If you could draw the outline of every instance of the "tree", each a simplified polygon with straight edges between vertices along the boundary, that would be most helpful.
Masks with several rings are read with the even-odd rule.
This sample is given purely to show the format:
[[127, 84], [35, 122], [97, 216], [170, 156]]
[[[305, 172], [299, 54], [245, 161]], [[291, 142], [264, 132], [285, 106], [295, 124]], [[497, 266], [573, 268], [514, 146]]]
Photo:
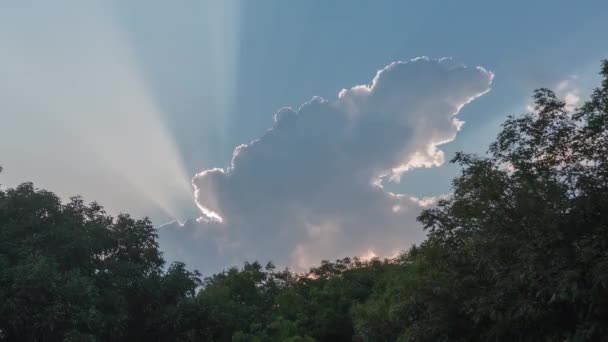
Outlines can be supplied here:
[[[594, 91], [589, 101], [572, 113], [567, 112], [564, 102], [557, 99], [554, 93], [546, 89], [535, 91], [536, 112], [508, 119], [486, 158], [459, 153], [453, 160], [463, 166], [462, 175], [454, 181], [454, 193], [451, 199], [443, 201], [435, 208], [424, 211], [419, 218], [430, 232], [425, 247], [442, 251], [444, 260], [434, 265], [461, 280], [471, 278], [467, 286], [476, 290], [455, 298], [460, 307], [459, 314], [469, 318], [475, 333], [484, 333], [478, 338], [496, 340], [565, 340], [572, 341], [598, 339], [607, 335], [608, 261], [608, 79], [608, 61], [602, 67], [603, 85]], [[455, 286], [450, 290], [462, 292], [463, 288]]]
[[195, 289], [199, 286], [198, 274], [186, 271], [183, 264], [173, 264], [165, 273], [162, 269], [164, 262], [158, 249], [156, 232], [149, 219], [135, 220], [127, 215], [120, 215], [115, 219], [105, 213], [97, 203], [85, 205], [81, 198], [76, 197], [66, 204], [62, 204], [59, 198], [50, 192], [34, 188], [31, 183], [24, 183], [15, 188], [0, 192], [0, 340], [15, 341], [54, 341], [73, 340], [77, 341], [128, 340], [182, 340], [178, 337], [184, 330], [181, 321], [175, 321], [172, 317], [187, 300], [193, 298]]

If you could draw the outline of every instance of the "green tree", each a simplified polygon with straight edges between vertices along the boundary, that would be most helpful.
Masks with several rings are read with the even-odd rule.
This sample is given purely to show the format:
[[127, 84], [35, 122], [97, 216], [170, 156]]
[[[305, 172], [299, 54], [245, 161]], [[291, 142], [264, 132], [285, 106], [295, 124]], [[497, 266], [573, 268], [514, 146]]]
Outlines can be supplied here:
[[[566, 110], [565, 104], [546, 88], [535, 91], [536, 112], [508, 119], [486, 158], [458, 153], [454, 161], [463, 165], [463, 174], [454, 181], [454, 194], [450, 200], [442, 201], [437, 208], [426, 210], [419, 218], [429, 230], [428, 248], [444, 251], [443, 261], [437, 265], [446, 273], [455, 273], [453, 280], [472, 279], [467, 286], [475, 289], [457, 297], [461, 314], [472, 322], [473, 331], [483, 340], [556, 340], [579, 341], [597, 339], [607, 335], [608, 261], [608, 71], [608, 62], [604, 61], [602, 69], [603, 83], [582, 107], [571, 113]], [[462, 292], [464, 288], [456, 286], [451, 289]]]
[[183, 264], [173, 264], [165, 273], [162, 269], [164, 262], [158, 249], [156, 232], [149, 219], [135, 220], [127, 215], [120, 215], [115, 219], [108, 215], [95, 203], [86, 206], [78, 196], [64, 205], [58, 197], [47, 191], [35, 189], [31, 183], [24, 183], [13, 189], [0, 190], [0, 340], [13, 341], [93, 341], [182, 340], [179, 335], [187, 332], [182, 321], [174, 319], [184, 303], [194, 300], [195, 290], [199, 285], [198, 274], [186, 271]]

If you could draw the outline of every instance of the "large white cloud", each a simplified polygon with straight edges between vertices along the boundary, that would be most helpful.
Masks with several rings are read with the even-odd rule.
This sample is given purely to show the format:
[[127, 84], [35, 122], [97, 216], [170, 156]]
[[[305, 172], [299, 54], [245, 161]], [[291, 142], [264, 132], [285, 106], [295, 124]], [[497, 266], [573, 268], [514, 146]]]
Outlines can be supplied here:
[[425, 234], [414, 219], [430, 201], [385, 191], [381, 185], [384, 180], [398, 180], [401, 173], [413, 168], [438, 166], [443, 163], [443, 154], [436, 146], [453, 140], [462, 123], [454, 117], [464, 105], [489, 91], [493, 74], [480, 67], [465, 67], [447, 59], [418, 58], [407, 62], [394, 62], [378, 72], [370, 85], [361, 85], [341, 91], [336, 99], [329, 101], [316, 97], [296, 110], [289, 108], [280, 109], [274, 116], [274, 125], [261, 138], [235, 149], [230, 166], [203, 171], [194, 177], [196, 200], [203, 213], [198, 222], [190, 221], [183, 226], [172, 224], [161, 229], [161, 242], [169, 260], [181, 260], [206, 272], [249, 260], [273, 260], [279, 265], [303, 269], [322, 260], [346, 256], [390, 256], [421, 240]]

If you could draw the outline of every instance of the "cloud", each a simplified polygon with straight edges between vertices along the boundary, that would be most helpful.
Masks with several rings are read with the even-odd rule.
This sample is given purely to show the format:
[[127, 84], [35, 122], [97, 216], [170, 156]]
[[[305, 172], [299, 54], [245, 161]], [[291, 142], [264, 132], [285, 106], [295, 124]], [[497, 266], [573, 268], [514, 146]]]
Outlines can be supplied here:
[[[563, 100], [565, 104], [565, 109], [569, 111], [574, 111], [577, 107], [581, 105], [581, 89], [577, 84], [580, 78], [576, 75], [572, 75], [567, 78], [561, 80], [553, 85], [552, 88], [555, 93], [557, 97]], [[526, 107], [526, 110], [530, 112], [536, 112], [535, 108], [533, 103], [529, 103]]]
[[439, 166], [445, 159], [438, 146], [453, 140], [463, 123], [455, 116], [463, 106], [489, 91], [493, 74], [480, 67], [465, 67], [447, 59], [418, 58], [407, 62], [395, 62], [378, 71], [371, 84], [344, 89], [331, 101], [316, 97], [296, 109], [282, 108], [274, 116], [273, 126], [261, 138], [235, 148], [229, 167], [206, 170], [196, 175], [192, 181], [196, 191], [196, 201], [204, 215], [197, 221], [168, 225], [161, 230], [161, 241], [169, 259], [182, 260], [206, 272], [248, 260], [274, 260], [277, 264], [302, 270], [322, 260], [346, 256], [391, 256], [423, 238], [424, 233], [415, 220], [421, 209], [431, 204], [434, 198], [421, 198], [388, 192], [382, 186], [383, 182], [399, 179], [400, 174], [414, 168]]

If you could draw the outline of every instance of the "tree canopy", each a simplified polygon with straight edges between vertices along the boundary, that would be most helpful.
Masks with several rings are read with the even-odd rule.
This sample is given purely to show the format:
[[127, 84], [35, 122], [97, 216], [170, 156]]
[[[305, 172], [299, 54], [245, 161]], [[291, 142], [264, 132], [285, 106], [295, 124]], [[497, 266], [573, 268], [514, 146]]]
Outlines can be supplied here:
[[97, 203], [85, 204], [78, 196], [65, 204], [55, 195], [27, 183], [0, 191], [0, 341], [588, 341], [605, 340], [608, 335], [608, 61], [602, 62], [602, 83], [581, 107], [569, 112], [564, 102], [546, 88], [534, 92], [535, 112], [508, 118], [485, 156], [458, 153], [452, 161], [460, 165], [462, 172], [453, 182], [453, 194], [420, 214], [419, 219], [429, 236], [418, 246], [402, 246], [406, 252], [393, 259], [363, 261], [356, 258], [345, 258], [332, 262], [324, 261], [304, 275], [253, 262], [205, 278], [178, 262], [166, 266], [158, 247], [156, 230], [148, 219], [136, 220], [125, 214], [111, 218]]

